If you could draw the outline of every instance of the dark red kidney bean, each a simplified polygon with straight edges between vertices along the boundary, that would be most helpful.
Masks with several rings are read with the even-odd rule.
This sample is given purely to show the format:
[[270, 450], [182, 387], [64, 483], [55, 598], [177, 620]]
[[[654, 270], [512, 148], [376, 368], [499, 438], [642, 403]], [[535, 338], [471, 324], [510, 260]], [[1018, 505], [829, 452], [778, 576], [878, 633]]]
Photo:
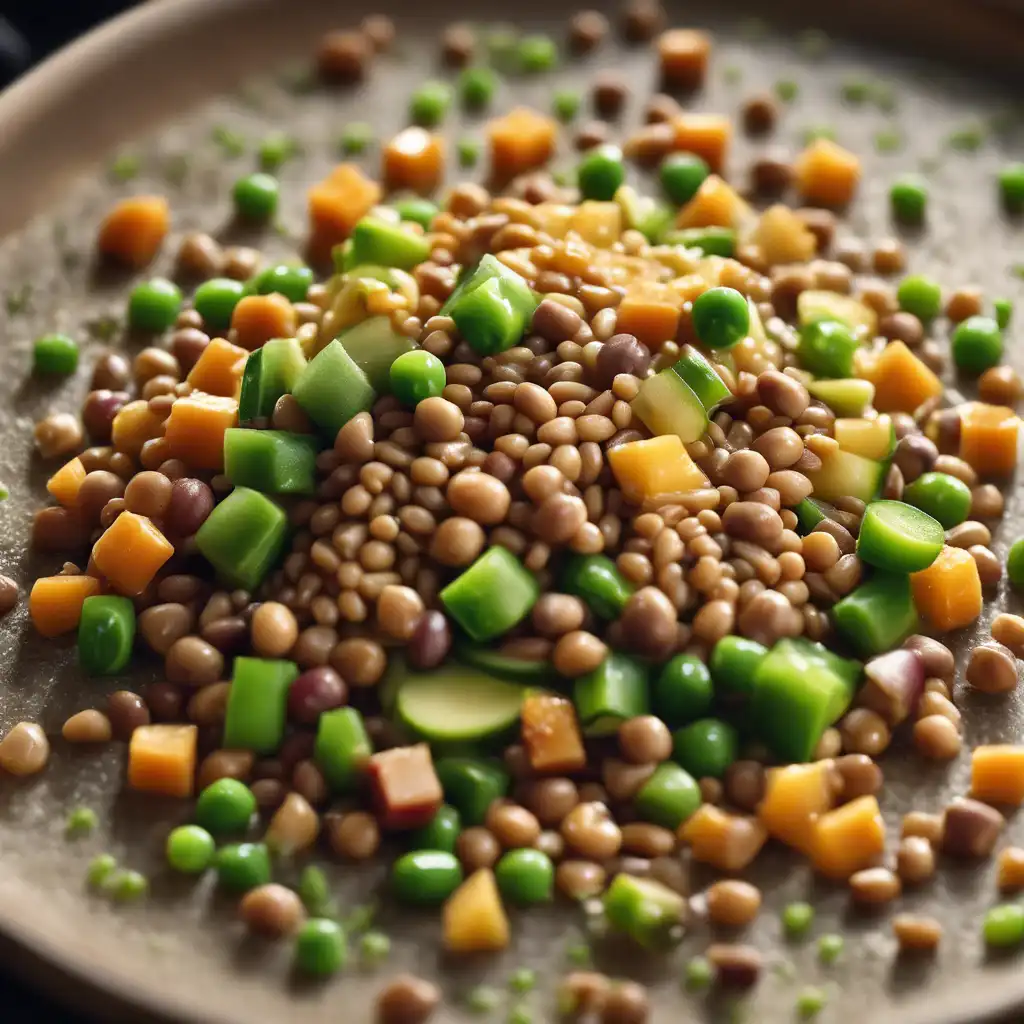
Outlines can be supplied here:
[[172, 722], [181, 719], [184, 701], [181, 690], [172, 684], [165, 682], [154, 682], [143, 687], [142, 695], [154, 721], [161, 722]]
[[610, 388], [616, 375], [623, 373], [632, 374], [640, 378], [644, 377], [651, 363], [651, 355], [649, 349], [632, 334], [617, 334], [604, 343], [597, 356], [595, 371], [598, 387]]
[[290, 686], [288, 698], [288, 712], [293, 721], [303, 724], [315, 724], [321, 713], [343, 706], [347, 702], [348, 689], [346, 684], [335, 670], [328, 666], [317, 666], [302, 673]]
[[108, 389], [93, 390], [88, 394], [82, 408], [82, 422], [91, 439], [98, 443], [107, 443], [111, 437], [113, 420], [122, 407], [131, 399], [128, 393], [123, 391], [112, 391]]
[[73, 551], [85, 547], [89, 539], [89, 525], [77, 511], [58, 506], [42, 508], [34, 514], [32, 530], [32, 545], [36, 550], [55, 552]]
[[444, 661], [452, 645], [452, 638], [450, 626], [444, 614], [434, 608], [423, 614], [407, 646], [407, 656], [410, 663], [416, 669], [425, 670], [437, 667]]
[[177, 359], [184, 373], [192, 368], [210, 342], [210, 336], [195, 327], [180, 328], [172, 334], [170, 344], [171, 352]]
[[165, 523], [169, 533], [179, 537], [191, 536], [201, 527], [214, 507], [215, 501], [211, 488], [204, 482], [198, 479], [185, 477], [174, 481], [171, 492], [171, 497], [165, 518]]
[[292, 733], [283, 742], [278, 752], [277, 758], [280, 762], [287, 776], [289, 776], [298, 762], [308, 759], [312, 759], [315, 745], [315, 734], [311, 731], [304, 730]]
[[277, 809], [283, 801], [288, 791], [286, 786], [281, 780], [274, 778], [261, 778], [252, 783], [250, 787], [258, 806], [261, 811], [272, 811]]
[[235, 654], [241, 652], [247, 645], [249, 630], [245, 619], [240, 616], [232, 616], [206, 624], [200, 632], [201, 637], [223, 654]]

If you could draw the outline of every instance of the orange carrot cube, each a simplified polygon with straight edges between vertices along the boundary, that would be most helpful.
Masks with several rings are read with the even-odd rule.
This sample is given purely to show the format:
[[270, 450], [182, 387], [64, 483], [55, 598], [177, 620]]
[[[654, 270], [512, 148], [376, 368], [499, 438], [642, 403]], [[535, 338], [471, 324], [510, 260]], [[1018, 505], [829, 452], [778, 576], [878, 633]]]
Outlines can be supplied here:
[[756, 858], [768, 836], [765, 826], [755, 818], [731, 814], [712, 804], [704, 804], [679, 827], [679, 836], [690, 847], [693, 860], [711, 865], [719, 870], [730, 873], [741, 872]]
[[885, 826], [876, 798], [870, 795], [858, 798], [820, 817], [817, 821], [814, 833], [812, 859], [815, 869], [828, 877], [839, 880], [848, 878], [857, 871], [873, 866], [884, 851]]
[[86, 476], [86, 470], [80, 459], [75, 457], [61, 467], [47, 482], [47, 490], [61, 505], [71, 508], [76, 507], [79, 489]]
[[915, 606], [934, 628], [943, 631], [953, 630], [974, 622], [982, 612], [982, 588], [976, 562], [968, 550], [946, 545], [931, 566], [911, 575], [910, 579]]
[[237, 397], [243, 370], [248, 354], [247, 350], [232, 344], [222, 338], [215, 338], [210, 341], [189, 373], [187, 379], [194, 389], [223, 397]]
[[326, 178], [309, 189], [308, 200], [311, 233], [317, 248], [329, 254], [331, 246], [345, 240], [358, 221], [364, 217], [380, 200], [383, 193], [379, 184], [367, 177], [356, 164], [344, 163], [335, 167]]
[[1015, 470], [1018, 458], [1018, 439], [1021, 420], [1011, 408], [970, 401], [960, 407], [961, 432], [960, 437], [960, 457], [967, 462], [982, 476], [1008, 476]]
[[128, 760], [128, 784], [135, 790], [182, 798], [191, 796], [193, 792], [197, 752], [198, 727], [194, 725], [154, 724], [137, 727], [131, 735]]
[[892, 412], [901, 411], [911, 413], [926, 401], [942, 392], [941, 380], [901, 341], [891, 341], [865, 371], [864, 377], [875, 385], [874, 408], [880, 412]]
[[754, 215], [751, 208], [729, 184], [715, 174], [706, 178], [690, 201], [679, 212], [676, 223], [679, 228], [687, 228], [715, 226], [736, 228], [746, 221], [753, 219]]
[[[297, 328], [297, 318], [293, 305], [284, 295], [273, 293], [266, 295], [252, 295], [242, 298], [236, 305], [232, 315], [231, 326], [234, 338], [243, 349], [251, 351], [259, 348], [273, 338], [289, 338], [294, 336]], [[208, 346], [203, 355], [210, 350]]]
[[713, 172], [717, 174], [721, 172], [726, 160], [731, 139], [732, 127], [728, 116], [687, 111], [676, 116], [671, 122], [674, 132], [674, 150], [694, 153], [705, 160]]
[[445, 146], [441, 136], [428, 132], [423, 128], [414, 126], [402, 130], [388, 142], [383, 151], [383, 177], [389, 190], [408, 189], [423, 193], [433, 191], [441, 182], [445, 168]]
[[569, 700], [555, 696], [537, 694], [525, 698], [521, 710], [522, 738], [531, 766], [538, 772], [568, 772], [578, 770], [586, 764], [586, 756], [573, 704]]
[[823, 761], [807, 764], [795, 764], [785, 767], [772, 769], [767, 773], [765, 795], [758, 809], [758, 818], [773, 837], [802, 852], [809, 853], [812, 847], [816, 823], [821, 816], [831, 810], [833, 803], [833, 792], [830, 779], [830, 763]]
[[134, 268], [140, 268], [148, 264], [157, 253], [169, 229], [170, 219], [168, 202], [164, 196], [138, 196], [120, 200], [107, 214], [100, 228], [98, 239], [98, 249], [102, 255]]
[[181, 459], [193, 467], [220, 471], [223, 467], [224, 432], [237, 424], [237, 402], [234, 398], [195, 392], [174, 402], [164, 435], [172, 457]]
[[680, 438], [672, 433], [619, 445], [607, 451], [607, 457], [615, 477], [627, 500], [638, 505], [649, 499], [700, 489], [708, 486], [708, 479], [688, 454]]
[[678, 327], [682, 304], [680, 297], [669, 285], [658, 282], [638, 280], [629, 286], [625, 296], [618, 307], [617, 331], [634, 335], [650, 348], [657, 350], [664, 342], [675, 339]]
[[978, 746], [972, 752], [971, 796], [986, 803], [1019, 806], [1024, 802], [1024, 746], [1003, 744]]
[[129, 596], [137, 596], [147, 587], [161, 567], [174, 554], [174, 547], [148, 518], [125, 510], [100, 537], [93, 548], [92, 559], [96, 568], [119, 593]]
[[100, 593], [102, 584], [97, 578], [87, 575], [59, 575], [37, 579], [33, 585], [29, 599], [30, 616], [37, 631], [43, 636], [54, 637], [77, 629], [85, 599]]
[[553, 156], [557, 135], [557, 126], [554, 120], [529, 108], [518, 107], [503, 117], [492, 119], [486, 127], [490, 145], [492, 172], [500, 179], [505, 180], [524, 172], [544, 165]]
[[796, 160], [794, 169], [797, 188], [801, 196], [808, 202], [819, 205], [840, 207], [848, 204], [854, 197], [861, 175], [860, 161], [855, 155], [828, 139], [818, 138], [807, 147]]

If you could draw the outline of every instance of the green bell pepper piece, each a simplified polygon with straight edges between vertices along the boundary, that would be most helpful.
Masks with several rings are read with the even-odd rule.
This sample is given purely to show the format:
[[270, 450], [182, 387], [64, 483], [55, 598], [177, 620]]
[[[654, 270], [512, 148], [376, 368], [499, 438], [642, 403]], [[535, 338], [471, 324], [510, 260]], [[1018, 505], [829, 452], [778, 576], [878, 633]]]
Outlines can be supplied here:
[[614, 651], [593, 671], [576, 679], [574, 687], [573, 700], [585, 734], [591, 736], [612, 735], [623, 721], [646, 714], [648, 709], [648, 677], [646, 667], [639, 661]]
[[407, 270], [412, 269], [429, 257], [430, 247], [425, 235], [416, 235], [398, 225], [373, 217], [365, 217], [355, 225], [352, 234], [352, 258], [359, 264], [375, 264]]
[[754, 689], [756, 674], [761, 663], [769, 652], [767, 648], [755, 641], [737, 635], [728, 635], [719, 640], [712, 650], [709, 662], [709, 667], [716, 690], [723, 694], [734, 694], [748, 696]]
[[502, 547], [492, 547], [440, 592], [440, 598], [447, 611], [473, 640], [486, 641], [506, 633], [526, 617], [539, 597], [539, 586], [536, 580], [511, 552]]
[[663, 762], [634, 796], [634, 808], [642, 820], [651, 822], [674, 831], [698, 809], [702, 802], [700, 787], [690, 773], [676, 763]]
[[294, 385], [292, 393], [296, 401], [332, 442], [342, 427], [356, 414], [371, 408], [377, 396], [363, 371], [354, 361], [340, 342], [336, 338], [323, 349], [305, 366]]
[[618, 569], [613, 560], [603, 555], [574, 555], [570, 556], [565, 566], [562, 583], [565, 592], [580, 597], [595, 615], [605, 620], [614, 620], [620, 616], [634, 589]]
[[470, 757], [446, 756], [435, 761], [435, 771], [441, 784], [446, 802], [456, 808], [465, 826], [482, 825], [488, 809], [493, 801], [507, 795], [511, 780], [506, 770], [496, 761]]
[[288, 525], [287, 515], [278, 505], [257, 491], [244, 487], [237, 487], [217, 505], [195, 535], [196, 547], [224, 580], [235, 587], [254, 591], [276, 562], [284, 546]]
[[918, 617], [908, 576], [877, 571], [872, 578], [834, 605], [832, 611], [833, 619], [839, 631], [863, 658], [883, 653], [897, 646], [918, 627]]
[[612, 929], [629, 937], [645, 948], [663, 948], [681, 939], [687, 907], [686, 898], [659, 882], [622, 873], [617, 875], [603, 897], [604, 916]]
[[372, 754], [372, 747], [361, 713], [353, 707], [344, 707], [320, 714], [314, 749], [314, 760], [333, 791], [351, 791]]
[[224, 727], [223, 745], [225, 749], [249, 750], [261, 754], [270, 754], [278, 749], [284, 737], [287, 718], [287, 703], [290, 686], [299, 674], [297, 665], [291, 661], [241, 657], [236, 657], [231, 686], [229, 692]]
[[224, 449], [225, 474], [233, 485], [248, 487], [263, 493], [312, 495], [315, 491], [316, 457], [319, 447], [314, 437], [274, 430], [258, 430], [242, 428], [230, 428], [225, 432]]

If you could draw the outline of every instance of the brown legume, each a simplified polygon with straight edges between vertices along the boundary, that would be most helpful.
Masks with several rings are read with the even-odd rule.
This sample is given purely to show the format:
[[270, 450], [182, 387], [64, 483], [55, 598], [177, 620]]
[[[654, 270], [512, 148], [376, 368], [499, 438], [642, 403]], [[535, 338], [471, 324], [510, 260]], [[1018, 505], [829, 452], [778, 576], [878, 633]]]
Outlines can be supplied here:
[[900, 842], [897, 852], [897, 871], [904, 884], [919, 884], [930, 879], [934, 875], [936, 866], [934, 849], [930, 841], [920, 836], [906, 836]]
[[901, 825], [901, 837], [919, 836], [928, 840], [933, 846], [938, 845], [941, 841], [943, 830], [943, 820], [942, 816], [919, 811], [912, 811], [904, 814]]
[[916, 651], [922, 660], [926, 677], [940, 678], [952, 684], [955, 668], [955, 662], [951, 651], [942, 643], [930, 637], [915, 634], [907, 639], [902, 646], [907, 649]]
[[620, 851], [622, 840], [621, 831], [605, 805], [598, 802], [578, 803], [561, 822], [560, 832], [567, 845], [575, 852], [584, 857], [599, 861], [605, 860], [616, 855]]
[[709, 919], [713, 924], [729, 927], [743, 927], [752, 922], [759, 912], [762, 900], [761, 892], [754, 886], [742, 880], [729, 879], [714, 883], [705, 893]]
[[291, 935], [296, 932], [306, 916], [301, 900], [295, 892], [280, 884], [268, 883], [250, 890], [243, 897], [239, 905], [239, 914], [249, 930], [259, 935], [274, 938]]
[[939, 760], [949, 760], [959, 755], [962, 745], [962, 740], [957, 726], [946, 717], [932, 714], [918, 719], [913, 728], [913, 741], [916, 749], [924, 757]]
[[706, 957], [715, 969], [717, 983], [724, 988], [745, 989], [753, 987], [759, 979], [762, 966], [761, 953], [753, 946], [713, 943], [707, 948]]
[[638, 653], [660, 660], [667, 658], [675, 648], [678, 636], [676, 611], [668, 597], [660, 589], [644, 585], [630, 597], [619, 620], [625, 643]]
[[647, 1024], [651, 1011], [649, 996], [645, 987], [633, 981], [624, 981], [614, 985], [605, 1000], [600, 1013], [600, 1024]]
[[540, 835], [541, 827], [535, 815], [525, 808], [509, 802], [501, 802], [495, 801], [488, 810], [485, 821], [485, 826], [499, 843], [506, 848], [520, 848], [532, 846]]
[[607, 876], [605, 869], [599, 864], [588, 860], [564, 860], [557, 865], [555, 877], [556, 886], [563, 895], [572, 900], [581, 901], [600, 894], [604, 890]]
[[64, 739], [71, 743], [102, 743], [109, 742], [113, 735], [111, 722], [103, 712], [89, 708], [73, 715], [63, 724], [62, 735]]
[[409, 974], [401, 974], [389, 982], [376, 997], [376, 1019], [379, 1024], [425, 1024], [440, 1004], [441, 993], [437, 986], [430, 982]]
[[1016, 659], [1010, 650], [997, 642], [993, 641], [980, 644], [972, 650], [965, 674], [966, 681], [974, 688], [984, 693], [1008, 693], [1018, 686], [1018, 672]]
[[186, 636], [177, 640], [168, 648], [165, 658], [165, 671], [168, 679], [175, 683], [192, 686], [202, 686], [215, 682], [221, 678], [224, 668], [224, 659], [222, 654], [210, 644], [196, 636]]
[[618, 731], [619, 750], [625, 760], [635, 764], [644, 764], [659, 763], [668, 759], [672, 752], [672, 736], [664, 722], [655, 716], [646, 715], [630, 719], [621, 724]]
[[942, 936], [942, 924], [932, 917], [908, 913], [899, 913], [893, 919], [893, 931], [902, 952], [931, 952], [938, 946]]
[[849, 885], [852, 898], [858, 903], [866, 905], [879, 905], [888, 903], [897, 898], [901, 892], [900, 878], [885, 867], [863, 869], [853, 874], [849, 880]]
[[246, 782], [251, 776], [255, 760], [254, 753], [247, 751], [222, 749], [213, 751], [202, 760], [197, 776], [197, 785], [200, 790], [222, 778], [230, 778]]
[[457, 839], [455, 851], [465, 871], [469, 873], [482, 868], [490, 868], [496, 863], [501, 854], [501, 845], [498, 840], [487, 828], [474, 826], [464, 830]]
[[261, 603], [252, 615], [251, 624], [251, 634], [253, 647], [256, 653], [265, 658], [281, 658], [291, 650], [298, 636], [298, 625], [292, 611], [284, 605], [273, 601]]
[[599, 638], [588, 632], [581, 630], [576, 630], [560, 637], [555, 645], [552, 657], [552, 663], [557, 672], [569, 678], [574, 678], [588, 673], [598, 668], [608, 654], [608, 647]]
[[1003, 816], [996, 810], [981, 802], [968, 798], [958, 797], [946, 807], [943, 821], [942, 850], [951, 856], [969, 858], [982, 858], [990, 855], [1005, 824]]
[[1012, 407], [1016, 407], [1024, 392], [1024, 385], [1019, 374], [1009, 365], [1000, 365], [986, 370], [978, 379], [978, 392], [980, 400], [987, 403]]
[[111, 724], [114, 737], [120, 740], [128, 740], [135, 729], [150, 724], [150, 713], [143, 699], [132, 691], [120, 690], [110, 694], [107, 699], [107, 716]]

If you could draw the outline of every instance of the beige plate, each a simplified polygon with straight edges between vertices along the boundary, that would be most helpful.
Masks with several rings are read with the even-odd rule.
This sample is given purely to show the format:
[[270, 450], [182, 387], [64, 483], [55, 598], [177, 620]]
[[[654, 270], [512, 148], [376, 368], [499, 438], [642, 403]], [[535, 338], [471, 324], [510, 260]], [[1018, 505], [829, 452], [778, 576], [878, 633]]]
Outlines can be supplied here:
[[[59, 327], [83, 338], [109, 315], [122, 313], [125, 282], [94, 274], [85, 256], [110, 195], [160, 188], [172, 196], [176, 231], [225, 222], [228, 185], [250, 160], [222, 161], [209, 138], [216, 124], [231, 124], [251, 143], [277, 125], [303, 141], [306, 157], [284, 168], [284, 227], [301, 238], [304, 185], [329, 166], [343, 124], [369, 119], [381, 135], [399, 126], [410, 86], [429, 72], [437, 29], [447, 20], [472, 17], [480, 7], [452, 0], [424, 7], [399, 1], [400, 47], [357, 96], [316, 92], [298, 101], [270, 76], [282, 60], [307, 54], [320, 30], [356, 22], [364, 9], [331, 7], [313, 0], [168, 0], [146, 5], [71, 46], [0, 98], [0, 283], [28, 304], [0, 318], [3, 367], [0, 472], [13, 494], [0, 516], [2, 568], [26, 581], [59, 565], [58, 559], [23, 556], [31, 511], [39, 505], [46, 470], [30, 457], [31, 419], [49, 408], [69, 408], [87, 389], [82, 374], [59, 390], [25, 382], [32, 336]], [[163, 837], [187, 809], [119, 793], [123, 751], [68, 752], [58, 740], [50, 769], [36, 781], [0, 787], [0, 921], [7, 936], [4, 964], [32, 974], [54, 995], [108, 1016], [243, 1022], [367, 1022], [378, 978], [356, 970], [324, 987], [292, 983], [286, 957], [244, 939], [226, 900], [169, 876], [159, 865]], [[1007, 271], [1020, 253], [1020, 231], [998, 217], [992, 176], [1007, 152], [1019, 151], [1019, 134], [966, 157], [943, 144], [952, 130], [1007, 109], [1014, 96], [951, 69], [958, 64], [1011, 73], [1022, 66], [1024, 34], [1014, 17], [979, 4], [864, 0], [835, 6], [844, 31], [943, 54], [947, 65], [911, 63], [892, 55], [838, 46], [816, 65], [803, 55], [795, 32], [782, 32], [751, 52], [736, 30], [738, 14], [686, 5], [686, 17], [719, 33], [712, 80], [702, 103], [732, 113], [743, 96], [786, 76], [802, 87], [776, 134], [792, 152], [806, 127], [838, 124], [840, 137], [868, 159], [864, 193], [852, 213], [857, 228], [878, 237], [888, 231], [885, 184], [897, 172], [926, 167], [934, 194], [929, 226], [912, 245], [912, 266], [932, 270], [949, 285], [978, 280], [994, 294], [1024, 299], [1019, 281]], [[978, 918], [995, 897], [991, 866], [949, 869], [906, 904], [940, 915], [947, 929], [938, 963], [894, 963], [887, 921], [847, 915], [845, 894], [813, 880], [805, 867], [774, 850], [759, 868], [769, 904], [750, 936], [771, 958], [748, 1019], [788, 1022], [799, 986], [817, 983], [831, 992], [827, 1020], [931, 1023], [975, 1020], [1024, 1002], [1024, 978], [1017, 959], [986, 961], [978, 939]], [[565, 962], [566, 934], [580, 925], [573, 909], [515, 915], [516, 950], [503, 958], [454, 968], [438, 959], [435, 914], [383, 920], [396, 941], [393, 962], [442, 979], [453, 1004], [476, 979], [501, 984], [512, 966], [530, 961], [541, 970], [542, 987], [531, 999], [538, 1020], [550, 1020], [551, 982]], [[118, 684], [83, 680], [67, 643], [46, 644], [31, 635], [22, 610], [7, 618], [0, 633], [0, 726], [36, 717], [55, 735], [67, 713], [89, 705]], [[903, 753], [890, 757], [884, 805], [890, 826], [912, 805], [934, 809], [967, 786], [967, 758], [947, 769], [925, 766]], [[104, 848], [153, 875], [153, 895], [144, 906], [114, 910], [86, 893], [82, 879], [87, 858]], [[816, 932], [839, 928], [848, 934], [846, 958], [830, 971], [817, 965], [812, 944], [787, 948], [780, 940], [777, 911], [785, 902], [810, 895], [820, 907]], [[698, 936], [669, 962], [636, 965], [656, 989], [658, 1022], [726, 1010], [682, 995], [676, 982], [682, 961], [705, 941]], [[1020, 700], [990, 702], [963, 699], [970, 741], [1020, 738]], [[838, 108], [839, 85], [851, 72], [895, 83], [899, 112]], [[620, 63], [640, 96], [652, 72], [643, 52], [606, 50], [583, 65], [569, 65], [559, 76], [582, 87], [595, 65]], [[101, 168], [113, 149], [136, 138], [142, 173], [129, 184], [108, 185]], [[103, 824], [96, 838], [68, 843], [61, 828], [68, 810], [83, 803], [99, 810]], [[569, 7], [532, 0], [514, 7], [517, 19], [561, 33]], [[365, 902], [372, 874], [338, 871], [342, 903]], [[907, 145], [898, 155], [873, 155], [872, 138], [889, 123], [899, 124]], [[809, 3], [760, 4], [760, 14], [777, 7], [800, 25], [820, 16]], [[256, 69], [265, 77], [233, 98], [216, 98]], [[758, 146], [738, 140], [735, 167], [739, 169]], [[530, 82], [524, 94], [541, 104], [549, 85]], [[260, 244], [284, 251], [286, 240], [273, 235]], [[730, 83], [727, 64], [742, 70], [742, 84]], [[3, 240], [44, 208], [51, 213]], [[1024, 829], [1014, 821], [1010, 835], [1024, 842]], [[158, 269], [168, 271], [173, 243]], [[613, 956], [602, 966], [621, 971]]]

